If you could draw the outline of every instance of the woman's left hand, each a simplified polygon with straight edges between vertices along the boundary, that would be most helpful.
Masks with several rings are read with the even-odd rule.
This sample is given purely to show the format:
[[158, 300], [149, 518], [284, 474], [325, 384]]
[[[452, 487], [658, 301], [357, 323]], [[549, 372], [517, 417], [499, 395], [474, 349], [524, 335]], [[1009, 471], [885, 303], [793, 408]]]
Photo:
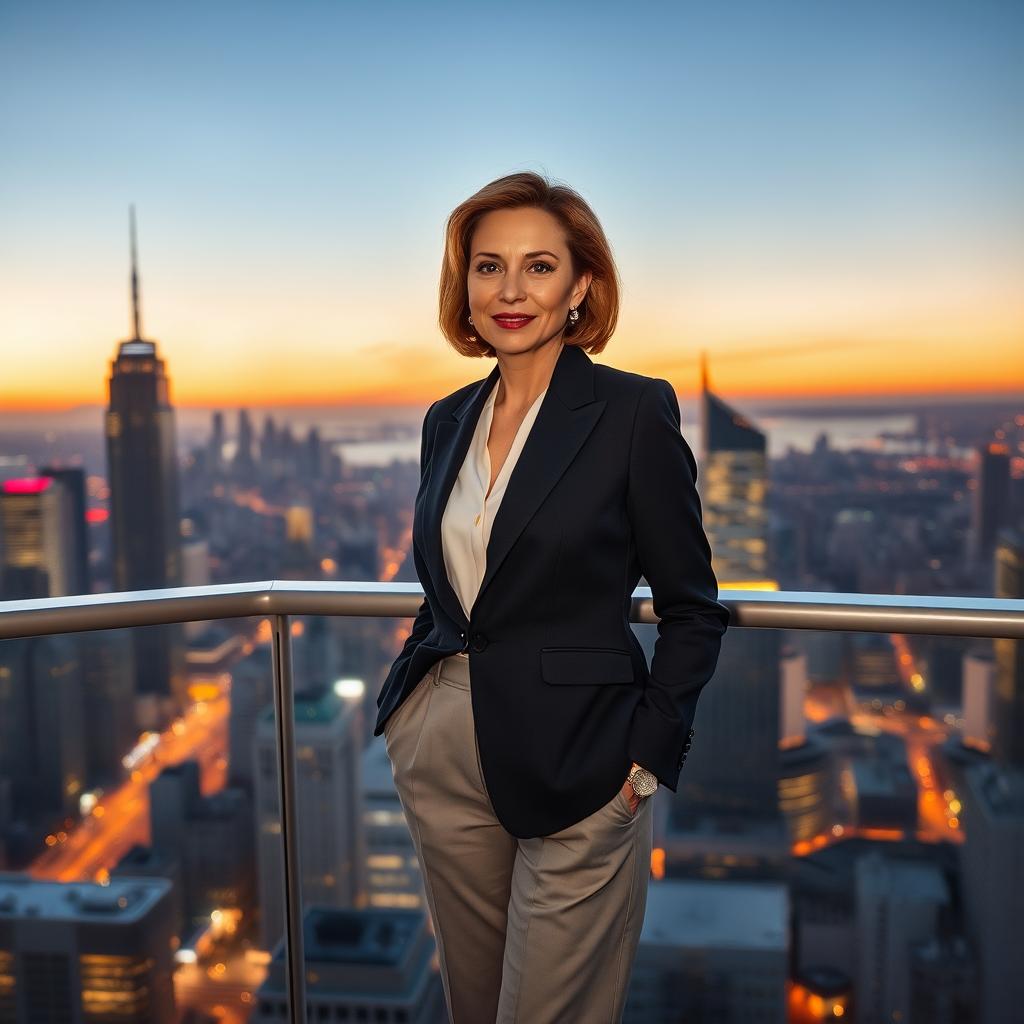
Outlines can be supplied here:
[[635, 815], [640, 802], [642, 798], [635, 793], [628, 778], [622, 789], [623, 794], [629, 803], [632, 815]]

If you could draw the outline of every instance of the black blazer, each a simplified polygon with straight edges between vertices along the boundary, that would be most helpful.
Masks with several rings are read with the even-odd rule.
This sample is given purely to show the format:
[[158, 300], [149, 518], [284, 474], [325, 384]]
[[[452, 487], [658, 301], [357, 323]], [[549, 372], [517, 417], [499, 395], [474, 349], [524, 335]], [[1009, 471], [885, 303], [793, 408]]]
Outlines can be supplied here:
[[[581, 348], [566, 344], [559, 355], [538, 414], [511, 474], [487, 546], [486, 570], [468, 622], [446, 573], [442, 549], [441, 520], [485, 400], [501, 374], [497, 363], [487, 376], [433, 403], [425, 417], [413, 532], [415, 566], [425, 595], [411, 632], [382, 687], [374, 736], [380, 736], [386, 719], [439, 659], [465, 649], [469, 652], [472, 706], [484, 780], [499, 821], [512, 836], [527, 838], [555, 833], [601, 808], [623, 786], [632, 760], [651, 770], [673, 793], [688, 749], [699, 691], [713, 676], [730, 614], [720, 602], [697, 491], [695, 457], [681, 433], [676, 393], [667, 381], [594, 363]], [[660, 622], [650, 669], [629, 621], [632, 594], [642, 574], [647, 579]]]

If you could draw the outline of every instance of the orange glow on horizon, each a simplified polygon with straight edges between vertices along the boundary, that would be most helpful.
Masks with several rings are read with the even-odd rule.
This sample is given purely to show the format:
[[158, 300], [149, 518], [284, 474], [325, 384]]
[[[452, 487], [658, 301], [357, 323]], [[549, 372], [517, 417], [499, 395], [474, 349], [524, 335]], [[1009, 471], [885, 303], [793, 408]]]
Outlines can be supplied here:
[[[822, 386], [820, 381], [828, 375], [816, 374], [813, 380], [799, 381], [791, 377], [769, 387], [767, 378], [762, 376], [757, 384], [740, 381], [733, 385], [724, 374], [712, 374], [711, 390], [728, 401], [842, 400], [877, 399], [886, 397], [914, 399], [941, 396], [1004, 396], [1010, 400], [1024, 394], [1024, 379], [1016, 380], [1004, 374], [997, 378], [966, 379], [964, 369], [960, 375], [954, 371], [943, 377], [934, 374], [929, 387], [895, 377], [882, 380], [866, 371], [859, 377], [843, 371], [844, 387]], [[340, 407], [389, 408], [398, 405], [427, 406], [439, 396], [487, 375], [493, 364], [488, 362], [483, 370], [473, 375], [444, 382], [437, 391], [426, 393], [394, 391], [388, 394], [341, 389], [324, 393], [316, 383], [310, 391], [283, 391], [268, 384], [267, 390], [234, 392], [229, 387], [213, 388], [172, 398], [172, 404], [179, 409], [228, 409], [237, 407], [262, 408], [285, 407], [298, 409], [336, 406]], [[107, 399], [103, 389], [85, 393], [69, 385], [68, 389], [13, 393], [0, 390], [0, 409], [8, 413], [60, 413], [81, 405], [106, 406]], [[653, 366], [637, 371], [671, 380], [683, 401], [697, 401], [697, 387], [684, 387], [668, 373]]]
[[[701, 354], [706, 354], [711, 389], [729, 401], [840, 400], [986, 395], [1016, 397], [1024, 393], [1024, 366], [1019, 357], [1023, 326], [1015, 309], [996, 313], [991, 307], [942, 321], [881, 309], [868, 319], [853, 317], [848, 309], [818, 310], [812, 318], [795, 319], [786, 309], [726, 322], [721, 310], [716, 321], [687, 320], [684, 327], [672, 316], [631, 321], [621, 326], [604, 351], [590, 357], [595, 362], [670, 380], [682, 400], [693, 402], [699, 391]], [[443, 339], [414, 334], [396, 323], [392, 340], [372, 340], [379, 326], [363, 340], [356, 340], [349, 329], [333, 337], [330, 318], [290, 342], [279, 340], [280, 324], [251, 341], [241, 341], [238, 327], [229, 342], [215, 349], [173, 319], [154, 338], [169, 375], [171, 403], [179, 409], [346, 406], [367, 410], [405, 405], [423, 408], [439, 397], [490, 373], [493, 359], [461, 357]], [[33, 346], [31, 333], [7, 361], [0, 389], [0, 410], [10, 413], [68, 412], [77, 405], [104, 407], [108, 399], [108, 377], [117, 342], [103, 341], [103, 326], [94, 323], [81, 345], [41, 340]], [[822, 330], [821, 323], [844, 323], [844, 331]]]

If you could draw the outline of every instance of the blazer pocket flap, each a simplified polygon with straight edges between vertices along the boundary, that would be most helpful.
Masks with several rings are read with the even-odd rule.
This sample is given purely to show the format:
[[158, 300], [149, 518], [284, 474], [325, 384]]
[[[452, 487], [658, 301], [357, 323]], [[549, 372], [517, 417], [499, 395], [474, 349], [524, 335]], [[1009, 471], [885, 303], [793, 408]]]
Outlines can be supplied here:
[[608, 648], [580, 647], [547, 647], [541, 649], [541, 669], [544, 682], [556, 684], [590, 684], [631, 683], [635, 681], [631, 652]]

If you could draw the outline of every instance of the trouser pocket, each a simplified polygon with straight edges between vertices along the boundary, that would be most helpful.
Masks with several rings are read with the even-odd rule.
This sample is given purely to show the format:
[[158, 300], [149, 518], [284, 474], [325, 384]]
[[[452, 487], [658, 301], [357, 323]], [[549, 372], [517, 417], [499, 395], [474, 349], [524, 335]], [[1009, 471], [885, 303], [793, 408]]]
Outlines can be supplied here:
[[428, 670], [408, 694], [398, 707], [393, 710], [384, 724], [383, 732], [386, 746], [388, 746], [395, 729], [409, 712], [410, 708], [418, 696], [420, 690], [424, 685], [428, 685], [433, 675], [433, 670]]

